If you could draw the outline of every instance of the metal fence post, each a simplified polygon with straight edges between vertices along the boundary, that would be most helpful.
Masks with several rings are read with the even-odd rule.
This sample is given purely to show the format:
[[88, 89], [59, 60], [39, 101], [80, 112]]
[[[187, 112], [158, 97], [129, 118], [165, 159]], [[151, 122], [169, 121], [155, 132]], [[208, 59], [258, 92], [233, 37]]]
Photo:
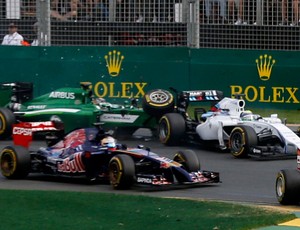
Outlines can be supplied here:
[[38, 42], [39, 46], [50, 46], [51, 44], [51, 32], [50, 13], [50, 0], [37, 0], [36, 5], [37, 3], [37, 11], [38, 31]]
[[257, 0], [256, 3], [256, 21], [257, 25], [262, 25], [263, 23], [262, 14], [262, 10], [263, 0]]
[[9, 19], [20, 19], [20, 0], [6, 0], [6, 18]]
[[187, 0], [183, 0], [181, 4], [182, 4], [182, 9], [180, 13], [181, 13], [182, 22], [181, 20], [181, 22], [185, 23], [187, 22], [188, 14], [187, 16], [188, 10], [188, 5]]
[[199, 35], [200, 31], [200, 25], [199, 10], [200, 12], [199, 4], [199, 0], [184, 0], [184, 2], [187, 2], [187, 6], [185, 9], [187, 13], [186, 24], [187, 22], [187, 46], [190, 47], [199, 48], [200, 44], [200, 39]]
[[116, 10], [117, 0], [109, 0], [109, 20], [110, 22], [114, 22], [116, 18]]

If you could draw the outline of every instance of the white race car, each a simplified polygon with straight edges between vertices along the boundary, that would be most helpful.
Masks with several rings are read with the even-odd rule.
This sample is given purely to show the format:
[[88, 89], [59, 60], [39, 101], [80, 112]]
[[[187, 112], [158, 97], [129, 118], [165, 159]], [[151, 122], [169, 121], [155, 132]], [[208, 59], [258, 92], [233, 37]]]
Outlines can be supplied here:
[[[220, 91], [212, 90], [199, 90], [197, 91], [184, 91], [177, 94], [177, 105], [174, 112], [165, 114], [159, 121], [159, 137], [161, 142], [167, 145], [176, 145], [185, 141], [201, 142], [205, 144], [210, 143], [215, 143], [222, 149], [230, 149], [233, 156], [240, 158], [249, 156], [259, 158], [279, 158], [296, 157], [298, 151], [300, 151], [300, 139], [296, 133], [289, 128], [278, 118], [277, 114], [273, 114], [269, 117], [262, 117], [245, 109], [245, 101], [241, 99], [229, 98], [226, 97], [221, 100], [221, 95]], [[194, 116], [192, 119], [187, 113], [187, 108], [189, 103], [196, 101], [211, 101], [216, 103], [208, 113], [202, 108], [194, 108]]]

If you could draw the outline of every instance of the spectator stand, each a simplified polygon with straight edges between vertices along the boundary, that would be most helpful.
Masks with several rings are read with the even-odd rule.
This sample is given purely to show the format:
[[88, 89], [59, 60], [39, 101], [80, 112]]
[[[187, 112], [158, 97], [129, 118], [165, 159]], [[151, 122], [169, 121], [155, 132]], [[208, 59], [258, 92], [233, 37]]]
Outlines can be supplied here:
[[[7, 27], [10, 22], [18, 25], [20, 34], [30, 42], [38, 37], [38, 45], [49, 46], [72, 46], [76, 45], [91, 46], [175, 46], [201, 48], [256, 49], [283, 50], [299, 50], [299, 21], [295, 1], [253, 0], [109, 0], [47, 0], [43, 1], [29, 0], [0, 0], [0, 30], [2, 37], [7, 33]], [[211, 4], [210, 12], [210, 18], [207, 17], [207, 3]], [[225, 3], [225, 14], [220, 15], [221, 11], [220, 6]], [[33, 25], [38, 26], [37, 31]]]

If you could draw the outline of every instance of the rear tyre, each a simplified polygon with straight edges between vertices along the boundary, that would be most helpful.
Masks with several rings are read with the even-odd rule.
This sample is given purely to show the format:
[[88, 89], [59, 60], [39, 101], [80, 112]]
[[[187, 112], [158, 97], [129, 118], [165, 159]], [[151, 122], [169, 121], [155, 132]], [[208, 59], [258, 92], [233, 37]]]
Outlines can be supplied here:
[[168, 113], [163, 116], [159, 121], [159, 138], [161, 142], [161, 143], [172, 146], [173, 145], [180, 145], [180, 143], [185, 134], [186, 126], [183, 116], [177, 113]]
[[196, 172], [200, 170], [201, 168], [200, 162], [198, 157], [196, 153], [194, 151], [190, 150], [181, 150], [176, 153], [173, 159], [175, 161], [181, 164], [184, 169], [189, 172]]
[[11, 136], [12, 132], [12, 127], [15, 122], [15, 117], [12, 111], [6, 108], [0, 108], [0, 139], [5, 139]]
[[172, 94], [169, 91], [160, 89], [156, 89], [146, 92], [146, 93], [143, 98], [142, 105], [144, 111], [150, 115], [159, 118], [166, 113], [172, 112], [174, 109], [174, 98]]
[[281, 205], [287, 205], [298, 204], [300, 200], [300, 172], [297, 170], [281, 170], [278, 174], [276, 180], [276, 184], [275, 186], [277, 199]]
[[232, 131], [230, 135], [229, 142], [229, 147], [233, 156], [237, 158], [243, 158], [247, 157], [249, 152], [250, 152], [251, 148], [257, 145], [257, 136], [255, 131], [252, 127], [246, 126], [236, 126]]
[[135, 165], [133, 160], [130, 156], [126, 155], [116, 155], [110, 160], [109, 165], [109, 176], [110, 182], [113, 188], [116, 189], [128, 189], [132, 186], [134, 182], [135, 172]]
[[0, 162], [1, 172], [3, 176], [9, 179], [20, 179], [24, 178], [29, 174], [30, 170], [31, 161], [30, 158], [30, 154], [27, 149], [21, 146], [17, 146], [11, 147], [12, 146], [7, 146], [1, 151], [0, 156]]

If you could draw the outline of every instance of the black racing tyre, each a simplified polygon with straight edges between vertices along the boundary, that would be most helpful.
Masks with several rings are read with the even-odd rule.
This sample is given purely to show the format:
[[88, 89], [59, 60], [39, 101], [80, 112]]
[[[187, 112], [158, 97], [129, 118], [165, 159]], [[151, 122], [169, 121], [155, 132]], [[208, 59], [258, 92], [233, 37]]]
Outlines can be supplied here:
[[152, 116], [160, 118], [160, 117], [166, 113], [169, 113], [174, 111], [174, 98], [172, 94], [169, 91], [161, 89], [155, 89], [147, 92], [145, 94], [142, 101], [142, 107], [145, 112]]
[[135, 176], [135, 164], [133, 160], [130, 156], [121, 154], [122, 155], [117, 155], [112, 158], [109, 163], [109, 176], [110, 182], [113, 188], [116, 189], [128, 189], [133, 185]]
[[277, 199], [281, 205], [287, 205], [298, 204], [300, 200], [300, 173], [298, 170], [294, 169], [295, 170], [282, 170], [278, 172], [276, 180], [276, 184], [275, 186]]
[[4, 148], [3, 149], [0, 154], [0, 162], [1, 172], [3, 176], [9, 179], [20, 179], [24, 178], [29, 174], [30, 170], [31, 162], [30, 155], [29, 151], [25, 148], [21, 146], [8, 146]]
[[7, 108], [0, 108], [0, 139], [5, 139], [11, 136], [12, 132], [12, 127], [15, 122], [15, 117], [12, 111]]
[[185, 134], [186, 126], [183, 116], [177, 113], [166, 113], [159, 121], [159, 138], [161, 142], [161, 143], [172, 146], [173, 145], [180, 145], [180, 143]]
[[184, 169], [189, 172], [196, 172], [200, 170], [201, 168], [200, 161], [196, 153], [192, 150], [182, 150], [175, 153], [173, 160], [181, 164]]
[[250, 152], [251, 148], [257, 145], [257, 136], [255, 131], [252, 127], [248, 126], [236, 126], [231, 132], [229, 140], [229, 147], [233, 156], [237, 158], [243, 158], [247, 157], [249, 152]]

